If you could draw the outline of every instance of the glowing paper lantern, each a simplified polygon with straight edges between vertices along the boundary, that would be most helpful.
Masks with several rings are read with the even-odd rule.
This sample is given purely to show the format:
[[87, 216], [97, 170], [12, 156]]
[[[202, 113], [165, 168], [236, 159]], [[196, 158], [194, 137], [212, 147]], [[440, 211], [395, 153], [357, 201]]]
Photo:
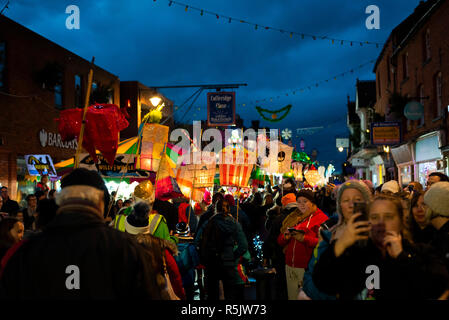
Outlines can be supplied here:
[[302, 181], [303, 181], [303, 164], [299, 162], [293, 162], [292, 165], [292, 167], [294, 175], [295, 180]]
[[317, 186], [321, 179], [321, 177], [320, 175], [314, 166], [312, 165], [308, 171], [304, 174], [306, 180], [309, 185], [314, 187]]
[[[250, 153], [248, 150], [240, 146], [235, 147], [227, 146], [222, 151], [222, 160], [219, 166], [220, 176], [220, 186], [227, 186], [246, 187], [248, 184], [254, 164], [251, 160], [255, 159], [255, 155]], [[225, 157], [227, 152], [231, 157]], [[229, 163], [226, 162], [230, 159]], [[243, 152], [239, 154], [238, 152]]]

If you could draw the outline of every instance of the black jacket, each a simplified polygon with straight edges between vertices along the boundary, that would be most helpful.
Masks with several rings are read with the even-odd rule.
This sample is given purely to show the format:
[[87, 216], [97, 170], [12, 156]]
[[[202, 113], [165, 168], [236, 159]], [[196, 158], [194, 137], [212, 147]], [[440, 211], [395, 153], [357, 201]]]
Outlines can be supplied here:
[[431, 245], [435, 248], [436, 248], [442, 257], [447, 268], [449, 271], [449, 221], [442, 226], [439, 230], [435, 231], [433, 240], [431, 241]]
[[6, 201], [4, 201], [2, 206], [0, 210], [1, 212], [5, 212], [9, 213], [10, 216], [14, 216], [19, 212], [20, 208], [17, 202], [13, 200], [9, 199]]
[[270, 211], [270, 218], [271, 222], [267, 237], [264, 242], [263, 246], [263, 250], [264, 258], [272, 260], [272, 265], [282, 269], [285, 264], [285, 256], [283, 252], [283, 248], [278, 244], [277, 239], [279, 235], [282, 224], [285, 218], [291, 213], [297, 209], [295, 206], [290, 208], [282, 208], [279, 215], [273, 217], [271, 214], [276, 212], [274, 211]]
[[341, 299], [355, 299], [366, 287], [367, 278], [372, 275], [372, 271], [367, 271], [367, 266], [377, 266], [379, 271], [380, 289], [374, 289], [373, 297], [377, 300], [412, 299], [436, 299], [449, 287], [449, 274], [437, 253], [430, 246], [422, 244], [412, 245], [403, 239], [403, 252], [395, 259], [389, 256], [383, 257], [379, 250], [370, 239], [365, 249], [354, 245], [347, 249], [340, 257], [336, 258], [334, 252], [335, 242], [321, 255], [313, 271], [313, 280], [318, 290], [331, 295], [335, 295]]
[[[154, 267], [151, 263], [151, 257], [130, 235], [108, 227], [100, 217], [85, 207], [81, 210], [74, 210], [63, 212], [57, 215], [44, 231], [26, 241], [11, 258], [7, 263], [0, 280], [0, 298], [6, 298], [99, 299], [139, 298], [154, 299], [162, 299], [167, 298], [157, 284], [156, 272]], [[65, 281], [76, 273], [72, 271], [67, 273], [67, 266], [77, 266], [79, 270], [80, 288], [68, 290]]]

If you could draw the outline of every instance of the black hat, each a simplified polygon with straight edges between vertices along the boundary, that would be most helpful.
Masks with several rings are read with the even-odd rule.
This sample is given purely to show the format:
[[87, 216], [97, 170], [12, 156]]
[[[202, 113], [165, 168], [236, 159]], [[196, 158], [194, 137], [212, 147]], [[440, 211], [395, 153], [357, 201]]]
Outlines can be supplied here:
[[100, 190], [104, 191], [104, 201], [105, 213], [107, 212], [110, 199], [109, 192], [103, 180], [100, 175], [96, 171], [90, 170], [83, 168], [77, 168], [61, 180], [61, 188], [64, 189], [65, 187], [77, 185], [85, 185], [93, 187]]
[[296, 196], [296, 199], [300, 198], [298, 197], [303, 197], [307, 199], [313, 203], [316, 204], [316, 199], [315, 201], [314, 193], [312, 191], [303, 189], [304, 190], [299, 191]]

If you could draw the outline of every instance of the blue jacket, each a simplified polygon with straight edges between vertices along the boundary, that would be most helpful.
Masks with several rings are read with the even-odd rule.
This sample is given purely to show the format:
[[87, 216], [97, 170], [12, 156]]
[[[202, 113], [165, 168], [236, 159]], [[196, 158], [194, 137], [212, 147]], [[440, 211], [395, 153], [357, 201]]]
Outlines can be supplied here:
[[312, 276], [315, 265], [322, 253], [326, 251], [330, 244], [331, 232], [327, 230], [323, 230], [322, 234], [323, 240], [318, 243], [314, 250], [304, 275], [303, 282], [303, 289], [307, 296], [314, 300], [336, 300], [337, 297], [323, 293], [317, 289], [313, 281]]

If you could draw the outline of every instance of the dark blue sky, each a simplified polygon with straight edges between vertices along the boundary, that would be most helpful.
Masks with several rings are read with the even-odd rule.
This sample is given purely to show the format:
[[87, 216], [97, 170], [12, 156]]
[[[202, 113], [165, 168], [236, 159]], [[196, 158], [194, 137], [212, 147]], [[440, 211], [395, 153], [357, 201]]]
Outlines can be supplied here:
[[[121, 80], [136, 80], [148, 86], [200, 84], [247, 83], [247, 87], [236, 88], [237, 112], [249, 127], [251, 120], [260, 119], [262, 124], [275, 128], [290, 128], [293, 132], [293, 143], [299, 146], [301, 136], [306, 142], [306, 151], [317, 149], [320, 162], [327, 165], [332, 160], [337, 167], [345, 160], [346, 153], [339, 153], [335, 146], [335, 137], [348, 135], [346, 124], [346, 110], [347, 94], [354, 100], [356, 79], [366, 80], [375, 78], [372, 64], [343, 77], [302, 93], [284, 94], [349, 70], [361, 64], [377, 58], [382, 48], [371, 45], [332, 45], [330, 41], [314, 40], [267, 30], [228, 20], [190, 10], [176, 5], [168, 6], [168, 0], [40, 0], [10, 0], [9, 9], [5, 10], [5, 15], [88, 60], [95, 56], [96, 64], [119, 76]], [[238, 0], [183, 0], [189, 5], [243, 20], [295, 32], [359, 41], [385, 42], [393, 28], [411, 13], [420, 0], [281, 0], [277, 1], [261, 0], [246, 1]], [[262, 120], [251, 103], [265, 98], [269, 99], [257, 105], [274, 110], [292, 103], [293, 107], [288, 117], [276, 124]], [[206, 95], [204, 90], [189, 114], [184, 118], [184, 122], [207, 118]], [[69, 30], [65, 28], [66, 7], [73, 4], [80, 7], [80, 30]], [[380, 30], [367, 30], [365, 7], [376, 4], [380, 9]], [[162, 93], [179, 105], [197, 89], [164, 89]], [[296, 128], [322, 126], [326, 127], [312, 135], [296, 136]], [[178, 121], [185, 112], [180, 108], [175, 117]], [[282, 96], [270, 102], [269, 97]], [[0, 0], [1, 8], [7, 0]]]

